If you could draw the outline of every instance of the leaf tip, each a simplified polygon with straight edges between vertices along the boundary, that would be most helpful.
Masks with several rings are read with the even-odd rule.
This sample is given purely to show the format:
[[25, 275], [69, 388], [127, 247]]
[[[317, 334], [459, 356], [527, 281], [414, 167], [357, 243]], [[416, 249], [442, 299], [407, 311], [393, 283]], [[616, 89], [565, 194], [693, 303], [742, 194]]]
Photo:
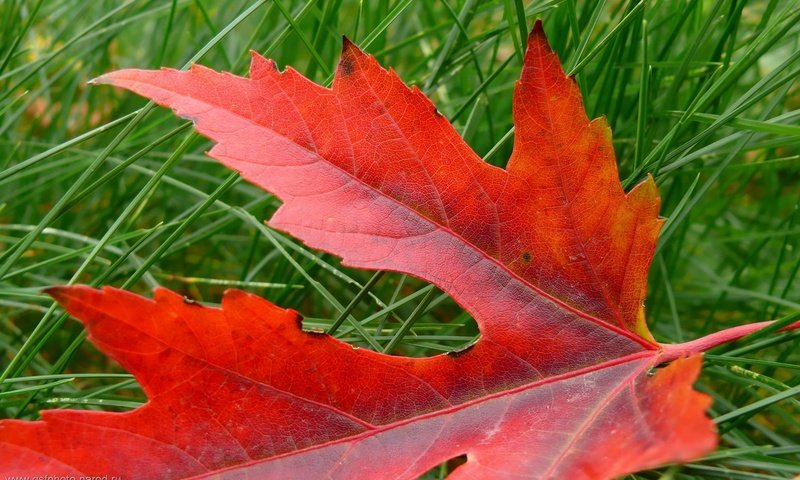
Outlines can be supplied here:
[[344, 76], [348, 76], [353, 73], [356, 67], [356, 57], [364, 54], [356, 45], [345, 36], [343, 34], [342, 39], [342, 52], [339, 63], [338, 70], [339, 73]]
[[87, 85], [97, 85], [108, 84], [110, 85], [114, 83], [113, 77], [115, 72], [110, 72], [88, 80]]
[[276, 62], [263, 56], [253, 49], [249, 50], [251, 61], [249, 72], [250, 79], [257, 79], [265, 77], [267, 74], [271, 73], [278, 72], [278, 68]]
[[535, 20], [534, 25], [531, 31], [531, 35], [535, 33], [540, 35], [544, 35], [543, 25], [543, 21], [539, 18], [540, 19]]
[[635, 204], [643, 205], [649, 207], [646, 209], [653, 209], [656, 217], [660, 208], [660, 195], [654, 177], [648, 173], [645, 178], [638, 183], [627, 193], [627, 197]]
[[542, 44], [547, 47], [548, 51], [550, 48], [549, 42], [548, 40], [543, 27], [543, 23], [541, 19], [537, 19], [534, 24], [528, 36], [528, 46], [535, 43]]
[[42, 292], [48, 295], [58, 302], [63, 304], [66, 299], [70, 286], [52, 286], [52, 287], [43, 288]]
[[[100, 292], [92, 287], [81, 285], [61, 285], [44, 288], [42, 292], [48, 295], [65, 308], [68, 309], [72, 306], [74, 306], [76, 301], [79, 301], [93, 292]], [[103, 292], [112, 287], [104, 287]]]
[[341, 35], [342, 41], [342, 49], [343, 51], [347, 49], [352, 46], [353, 46], [353, 42], [345, 35]]
[[[563, 76], [574, 80], [573, 75], [567, 75], [564, 71], [557, 54], [551, 46], [543, 27], [543, 22], [539, 19], [535, 23], [528, 36], [524, 60], [524, 65], [530, 69], [523, 68], [523, 72], [521, 81], [525, 83], [526, 70], [535, 71], [540, 75], [546, 72], [556, 78]], [[581, 103], [581, 111], [583, 111], [583, 107]]]

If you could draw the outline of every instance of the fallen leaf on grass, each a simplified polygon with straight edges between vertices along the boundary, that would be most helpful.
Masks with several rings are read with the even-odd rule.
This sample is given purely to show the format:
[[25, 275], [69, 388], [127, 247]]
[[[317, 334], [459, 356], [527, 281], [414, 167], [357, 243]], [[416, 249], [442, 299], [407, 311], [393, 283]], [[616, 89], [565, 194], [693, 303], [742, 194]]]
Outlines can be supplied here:
[[[152, 301], [112, 288], [58, 287], [50, 292], [69, 312], [83, 321], [93, 342], [137, 377], [150, 401], [129, 413], [45, 410], [40, 422], [0, 421], [0, 473], [119, 475], [129, 478], [415, 478], [443, 461], [465, 454], [467, 459], [449, 478], [605, 479], [671, 462], [690, 461], [713, 449], [718, 442], [712, 422], [704, 415], [711, 399], [691, 389], [702, 364], [698, 352], [760, 328], [758, 324], [681, 345], [659, 345], [648, 332], [643, 307], [647, 275], [660, 225], [658, 192], [651, 177], [626, 194], [619, 183], [608, 124], [586, 118], [578, 87], [563, 72], [538, 22], [529, 38], [522, 75], [514, 93], [515, 146], [506, 169], [490, 166], [477, 156], [427, 98], [346, 40], [332, 89], [319, 87], [290, 68], [281, 73], [272, 62], [254, 54], [249, 79], [196, 66], [187, 72], [124, 70], [106, 75], [95, 81], [127, 88], [194, 120], [197, 130], [217, 143], [208, 154], [284, 201], [268, 224], [341, 258], [347, 266], [405, 272], [435, 283], [474, 316], [481, 330], [481, 340], [463, 353], [411, 359], [356, 349], [329, 336], [302, 331], [300, 315], [238, 290], [228, 291], [220, 309], [187, 304], [178, 295], [160, 288]], [[670, 360], [670, 365], [651, 376], [651, 369]]]

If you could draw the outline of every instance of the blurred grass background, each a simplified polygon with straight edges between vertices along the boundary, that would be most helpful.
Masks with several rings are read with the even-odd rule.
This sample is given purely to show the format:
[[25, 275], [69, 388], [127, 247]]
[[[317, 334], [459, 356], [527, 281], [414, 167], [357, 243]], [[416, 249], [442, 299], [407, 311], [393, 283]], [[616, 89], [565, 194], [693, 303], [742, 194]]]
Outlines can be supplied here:
[[[656, 178], [663, 198], [662, 215], [667, 218], [650, 276], [648, 322], [659, 342], [686, 341], [729, 326], [799, 314], [798, 197], [800, 193], [800, 88], [800, 7], [794, 1], [690, 0], [661, 1], [381, 0], [149, 1], [3, 0], [0, 4], [0, 412], [1, 417], [35, 419], [42, 408], [131, 409], [145, 400], [136, 382], [84, 341], [83, 330], [40, 292], [44, 286], [69, 283], [108, 284], [147, 294], [159, 284], [206, 303], [218, 302], [225, 288], [240, 287], [306, 314], [305, 328], [326, 329], [337, 322], [339, 338], [373, 349], [418, 356], [456, 349], [474, 341], [478, 332], [470, 317], [438, 290], [412, 277], [344, 269], [335, 258], [312, 251], [262, 223], [279, 204], [273, 197], [248, 184], [203, 155], [211, 144], [192, 133], [189, 124], [125, 91], [86, 85], [92, 77], [123, 67], [183, 67], [193, 62], [245, 75], [250, 48], [325, 84], [338, 61], [342, 33], [428, 94], [473, 147], [492, 164], [504, 165], [512, 144], [511, 92], [520, 70], [524, 37], [538, 17], [567, 70], [577, 77], [590, 116], [606, 115], [613, 130], [621, 179], [628, 188], [649, 173]], [[629, 478], [789, 479], [800, 473], [800, 332], [752, 338], [709, 354], [699, 389], [712, 395], [723, 442], [719, 452], [690, 465], [668, 467]], [[452, 462], [429, 472], [430, 479], [446, 476]]]

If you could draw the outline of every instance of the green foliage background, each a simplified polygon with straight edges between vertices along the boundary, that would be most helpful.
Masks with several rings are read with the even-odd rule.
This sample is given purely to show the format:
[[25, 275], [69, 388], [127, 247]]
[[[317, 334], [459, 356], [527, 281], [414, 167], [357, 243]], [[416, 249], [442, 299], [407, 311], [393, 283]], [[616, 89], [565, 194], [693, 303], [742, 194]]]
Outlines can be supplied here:
[[[690, 0], [641, 1], [311, 0], [149, 1], [5, 0], [0, 3], [0, 399], [0, 417], [33, 419], [46, 408], [131, 409], [145, 400], [135, 381], [86, 343], [82, 329], [40, 292], [44, 286], [69, 283], [108, 284], [145, 293], [160, 284], [207, 303], [218, 301], [224, 288], [240, 287], [306, 313], [305, 327], [326, 329], [337, 323], [336, 336], [363, 346], [405, 355], [428, 355], [469, 345], [479, 333], [470, 317], [441, 292], [411, 277], [344, 269], [335, 258], [315, 252], [263, 224], [278, 202], [202, 155], [210, 142], [193, 134], [189, 124], [127, 92], [86, 85], [95, 76], [121, 67], [183, 67], [194, 61], [244, 75], [251, 48], [322, 83], [330, 82], [344, 34], [428, 94], [479, 154], [498, 166], [507, 160], [512, 142], [511, 93], [520, 68], [524, 37], [536, 18], [542, 18], [550, 41], [581, 86], [590, 116], [605, 115], [612, 126], [621, 179], [627, 188], [648, 174], [655, 176], [663, 197], [662, 215], [667, 218], [649, 280], [648, 321], [659, 342], [682, 341], [734, 325], [799, 314], [798, 197], [800, 161], [800, 89], [800, 8], [794, 1]], [[755, 337], [709, 354], [699, 388], [715, 398], [712, 412], [724, 437], [720, 451], [695, 463], [641, 473], [634, 478], [709, 478], [758, 479], [791, 478], [800, 473], [800, 352], [800, 332]], [[427, 474], [440, 479], [456, 464], [452, 461]]]

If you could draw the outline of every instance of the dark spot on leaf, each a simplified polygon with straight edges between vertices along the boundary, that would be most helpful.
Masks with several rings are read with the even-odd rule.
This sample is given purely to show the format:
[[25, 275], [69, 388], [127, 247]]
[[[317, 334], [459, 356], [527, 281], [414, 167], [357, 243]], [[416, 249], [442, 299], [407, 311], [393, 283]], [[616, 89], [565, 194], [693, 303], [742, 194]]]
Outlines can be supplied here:
[[340, 71], [344, 76], [348, 76], [352, 74], [355, 69], [354, 58], [345, 51], [341, 57], [339, 67], [340, 67]]
[[526, 263], [530, 263], [532, 259], [532, 257], [531, 253], [527, 252], [523, 252], [522, 255], [522, 260]]
[[290, 312], [295, 315], [294, 321], [295, 320], [297, 328], [304, 333], [314, 337], [325, 337], [329, 335], [323, 330], [318, 328], [312, 329], [307, 330], [303, 328], [303, 317], [300, 313], [290, 309]]
[[298, 329], [303, 330], [303, 318], [304, 318], [299, 312], [289, 309], [289, 311], [295, 315], [294, 319]]
[[462, 349], [448, 352], [447, 351], [446, 355], [455, 358], [462, 356], [473, 348], [475, 344], [472, 344]]

